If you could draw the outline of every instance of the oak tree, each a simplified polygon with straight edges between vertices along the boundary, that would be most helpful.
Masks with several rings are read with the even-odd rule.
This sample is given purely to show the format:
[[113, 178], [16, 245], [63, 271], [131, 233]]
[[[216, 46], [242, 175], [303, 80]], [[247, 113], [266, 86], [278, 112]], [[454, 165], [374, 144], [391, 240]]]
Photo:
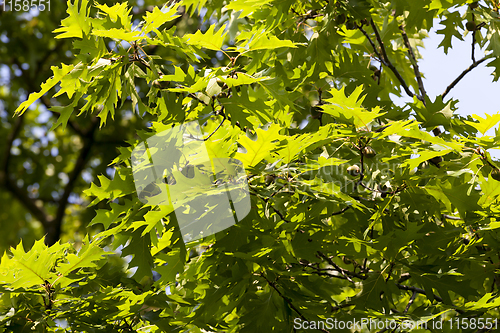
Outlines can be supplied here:
[[[490, 66], [494, 82], [500, 77], [500, 4], [495, 1], [315, 0], [305, 2], [274, 0], [195, 0], [173, 1], [141, 10], [125, 2], [112, 5], [69, 0], [66, 17], [44, 39], [47, 45], [65, 45], [72, 54], [58, 54], [50, 76], [18, 106], [4, 145], [1, 194], [26, 206], [48, 235], [25, 246], [22, 241], [3, 255], [0, 266], [0, 326], [5, 330], [71, 331], [228, 332], [292, 332], [309, 327], [324, 332], [350, 331], [334, 324], [365, 320], [390, 322], [393, 327], [363, 325], [357, 331], [409, 330], [408, 323], [426, 324], [429, 330], [440, 321], [444, 332], [493, 331], [497, 329], [500, 250], [499, 163], [490, 156], [490, 149], [498, 147], [500, 136], [485, 134], [500, 121], [500, 115], [457, 115], [457, 100], [449, 97], [449, 92], [477, 66]], [[149, 203], [134, 182], [133, 152], [143, 142], [171, 128], [198, 121], [206, 147], [218, 157], [238, 159], [244, 168], [251, 208], [247, 215], [233, 226], [217, 233], [185, 244], [173, 206]], [[47, 129], [63, 142], [71, 135], [82, 142], [63, 153], [74, 157], [69, 167], [48, 161], [58, 153], [30, 160], [40, 164], [36, 177], [70, 174], [48, 202], [28, 193], [26, 183], [44, 184], [19, 169], [20, 146], [29, 147], [34, 141], [16, 142], [23, 120], [35, 125], [42, 105], [59, 117]], [[471, 62], [437, 97], [427, 94], [419, 65], [424, 38], [440, 22], [443, 52], [448, 53], [453, 41], [471, 44]], [[48, 231], [52, 225], [64, 226], [63, 220], [81, 222], [85, 236], [57, 241], [61, 233]], [[90, 143], [109, 165], [89, 165]], [[81, 216], [72, 219], [66, 206], [72, 192]], [[97, 176], [88, 186], [78, 176], [87, 167]], [[118, 149], [99, 147], [98, 140], [112, 140]], [[404, 107], [395, 103], [395, 97], [407, 97]], [[4, 97], [11, 92], [5, 88], [0, 93]]]

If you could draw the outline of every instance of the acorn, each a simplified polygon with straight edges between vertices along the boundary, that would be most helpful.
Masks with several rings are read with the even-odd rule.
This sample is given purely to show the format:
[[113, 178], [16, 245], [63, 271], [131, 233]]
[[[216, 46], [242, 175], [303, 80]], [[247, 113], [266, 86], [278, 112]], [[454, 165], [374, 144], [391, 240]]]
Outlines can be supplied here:
[[468, 31], [475, 31], [476, 29], [476, 23], [473, 21], [469, 21], [466, 23], [466, 27]]
[[347, 169], [348, 174], [352, 176], [358, 176], [360, 173], [360, 169], [358, 165], [351, 165], [353, 166], [349, 166]]
[[439, 168], [439, 162], [440, 164], [443, 160], [444, 159], [440, 156], [436, 156], [432, 158], [428, 161]]
[[335, 21], [335, 22], [337, 25], [341, 25], [345, 23], [346, 19], [345, 13], [344, 15], [343, 13], [338, 15], [337, 14]]
[[153, 86], [154, 87], [160, 89], [167, 89], [169, 87], [170, 83], [170, 81], [163, 81], [160, 79], [156, 79], [158, 80], [154, 80], [152, 84]]
[[389, 188], [385, 184], [381, 186], [380, 183], [378, 186], [377, 184], [377, 189], [381, 194], [381, 198], [383, 198], [387, 197], [388, 192]]
[[478, 5], [478, 1], [476, 1], [474, 2], [469, 4], [469, 9], [472, 10], [477, 8], [479, 4]]
[[371, 147], [369, 146], [367, 146], [363, 148], [362, 153], [365, 157], [369, 158], [373, 158], [376, 154], [375, 150]]
[[269, 175], [269, 174], [265, 176], [265, 181], [266, 185], [270, 185], [273, 181], [274, 183], [275, 177], [274, 175]]
[[494, 168], [491, 173], [491, 177], [496, 180], [499, 181], [500, 181], [500, 169], [496, 168]]

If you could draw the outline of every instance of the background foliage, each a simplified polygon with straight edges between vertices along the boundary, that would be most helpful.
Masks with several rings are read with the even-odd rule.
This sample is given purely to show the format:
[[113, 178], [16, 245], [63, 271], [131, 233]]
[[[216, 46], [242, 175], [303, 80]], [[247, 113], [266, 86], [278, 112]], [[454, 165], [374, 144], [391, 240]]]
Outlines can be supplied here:
[[[500, 137], [484, 135], [500, 120], [500, 115], [461, 117], [455, 114], [457, 101], [445, 98], [464, 75], [482, 63], [492, 68], [492, 80], [498, 80], [500, 23], [497, 1], [345, 1], [221, 0], [169, 2], [163, 8], [148, 2], [109, 4], [74, 0], [34, 15], [0, 11], [0, 51], [3, 85], [0, 89], [2, 130], [0, 183], [3, 206], [0, 221], [6, 233], [0, 242], [5, 252], [0, 265], [2, 330], [199, 332], [204, 331], [245, 332], [266, 331], [293, 332], [295, 319], [319, 321], [329, 318], [344, 320], [367, 318], [429, 321], [467, 318], [477, 326], [463, 331], [480, 331], [479, 318], [498, 318], [499, 211], [500, 171], [486, 150], [497, 147]], [[142, 204], [135, 191], [130, 162], [131, 151], [140, 142], [175, 124], [197, 120], [208, 137], [206, 144], [221, 157], [233, 157], [242, 161], [247, 172], [253, 210], [246, 218], [229, 229], [195, 243], [183, 244], [172, 209]], [[441, 45], [445, 53], [458, 40], [471, 42], [471, 67], [460, 71], [441, 96], [427, 96], [418, 64], [423, 39], [438, 21], [443, 24]], [[414, 98], [403, 106], [394, 105], [394, 95]], [[485, 46], [488, 54], [479, 56], [478, 46]], [[458, 331], [445, 325], [443, 331]]]

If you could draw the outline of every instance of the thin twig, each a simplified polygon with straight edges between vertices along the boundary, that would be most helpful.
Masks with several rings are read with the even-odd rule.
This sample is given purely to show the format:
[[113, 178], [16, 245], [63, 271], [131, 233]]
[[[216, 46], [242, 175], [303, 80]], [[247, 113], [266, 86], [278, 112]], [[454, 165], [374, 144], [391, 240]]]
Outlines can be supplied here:
[[372, 192], [380, 192], [379, 190], [372, 188], [368, 186], [361, 181], [359, 181], [358, 180], [357, 185], [359, 185], [364, 188]]
[[418, 65], [417, 60], [412, 48], [408, 37], [404, 28], [404, 24], [399, 27], [400, 28], [403, 39], [406, 47], [407, 47], [410, 58], [418, 84], [421, 95], [424, 97], [424, 106], [425, 104], [425, 99], [426, 93], [421, 75]]
[[[476, 34], [476, 27], [472, 32], [472, 45], [471, 58], [473, 64], [475, 61], [475, 52]], [[475, 22], [475, 18], [473, 12], [472, 15], [472, 22]], [[475, 24], [474, 25], [475, 27]]]
[[286, 219], [285, 218], [283, 214], [273, 206], [271, 204], [271, 207], [280, 218], [284, 221], [288, 223], [289, 223], [291, 222]]
[[378, 42], [380, 47], [380, 51], [385, 62], [387, 62], [387, 66], [389, 66], [388, 56], [386, 52], [386, 50], [379, 32], [373, 20], [374, 19], [370, 19], [370, 24], [375, 34], [377, 41]]
[[[379, 75], [377, 77], [377, 85], [380, 85], [382, 73], [383, 66], [382, 68], [382, 63], [380, 63], [379, 68]], [[380, 118], [378, 118], [377, 119], [380, 123]]]
[[351, 206], [346, 206], [346, 207], [342, 209], [339, 211], [332, 213], [331, 216], [339, 215], [343, 213], [348, 210]]
[[363, 26], [359, 26], [358, 28], [363, 34], [367, 39], [371, 45], [378, 59], [377, 60], [381, 63], [386, 66], [388, 66], [387, 64], [378, 51], [376, 46], [373, 41], [368, 34], [362, 27]]
[[[265, 279], [268, 284], [274, 289], [283, 300], [285, 300], [290, 307], [292, 309], [296, 312], [303, 321], [308, 321], [305, 317], [293, 304], [290, 299], [283, 295], [276, 286], [277, 285], [273, 282], [269, 281], [266, 276], [262, 273], [260, 273], [260, 276]], [[319, 329], [323, 332], [330, 333], [328, 330], [324, 329]]]
[[341, 275], [337, 275], [329, 273], [325, 271], [321, 271], [316, 268], [316, 267], [308, 265], [305, 266], [311, 268], [312, 268], [315, 270], [311, 273], [322, 276], [327, 276], [333, 278], [341, 279], [343, 280], [347, 280], [346, 277], [345, 277]]
[[[231, 117], [230, 115], [226, 115], [224, 111], [224, 109], [223, 108], [220, 112], [219, 110], [219, 114], [225, 117], [232, 123]], [[239, 123], [239, 121], [236, 121], [235, 124], [238, 127], [243, 131], [246, 132], [246, 127], [241, 126]]]
[[[404, 79], [399, 72], [391, 62], [387, 55], [386, 50], [381, 37], [377, 28], [373, 20], [374, 19], [370, 19], [370, 24], [375, 34], [378, 43], [380, 47], [383, 63], [388, 67], [389, 67], [396, 77], [401, 84], [408, 96], [412, 97], [416, 95], [419, 100], [424, 100], [421, 96], [412, 92], [409, 88]], [[375, 48], [375, 52], [378, 53]], [[373, 47], [373, 42], [372, 45]]]
[[395, 265], [396, 264], [392, 262], [390, 265], [388, 274], [386, 280], [385, 278], [385, 283], [386, 281], [387, 283], [390, 278], [393, 271], [393, 269]]
[[459, 75], [446, 89], [441, 95], [443, 100], [447, 94], [459, 83], [462, 78], [480, 64], [492, 56], [488, 55], [481, 59], [477, 61], [476, 61], [472, 64]]
[[218, 130], [222, 125], [226, 118], [224, 115], [222, 120], [215, 130], [209, 135], [207, 137], [203, 139], [199, 139], [195, 137], [191, 134], [190, 133], [190, 138], [195, 140], [198, 141], [206, 141], [210, 139]]
[[446, 214], [443, 214], [443, 218], [451, 220], [462, 220], [462, 218], [458, 217], [451, 216]]
[[332, 314], [335, 311], [337, 311], [341, 309], [346, 307], [355, 306], [354, 304], [343, 304], [333, 307], [332, 308]]
[[[416, 287], [403, 285], [399, 284], [396, 284], [397, 287], [402, 290], [410, 291], [418, 293], [418, 294], [427, 295], [425, 291], [422, 289]], [[438, 301], [443, 303], [444, 302], [442, 298], [434, 294], [433, 295], [434, 299]]]
[[[340, 273], [344, 276], [355, 277], [363, 280], [367, 279], [367, 277], [363, 275], [344, 269], [335, 264], [332, 259], [327, 256], [322, 252], [321, 251], [317, 251], [318, 255], [325, 260], [332, 266]], [[353, 281], [349, 279], [350, 283], [351, 282]]]
[[378, 190], [372, 188], [364, 184], [363, 182], [364, 176], [365, 178], [364, 171], [365, 170], [364, 163], [364, 156], [363, 151], [364, 147], [359, 147], [355, 145], [355, 147], [359, 150], [360, 156], [360, 169], [359, 180], [357, 181], [356, 186], [361, 186], [366, 189], [372, 192], [378, 192]]
[[406, 314], [409, 310], [409, 309], [413, 303], [416, 297], [417, 293], [416, 291], [413, 291], [413, 293], [403, 313]]
[[192, 98], [205, 105], [209, 105], [203, 101], [199, 98], [193, 93], [188, 93], [187, 96]]
[[363, 183], [362, 182], [363, 180], [365, 175], [364, 174], [364, 168], [365, 170], [364, 163], [364, 156], [363, 151], [364, 147], [359, 147], [360, 159], [360, 173], [359, 178], [358, 185]]
[[411, 277], [412, 276], [408, 273], [403, 273], [398, 280], [398, 283], [401, 283], [410, 279]]
[[[398, 283], [396, 285], [399, 289], [409, 291], [415, 292], [419, 294], [425, 295], [427, 296], [426, 292], [422, 289], [416, 287], [403, 285], [402, 285]], [[433, 295], [434, 299], [438, 301], [439, 302], [444, 303], [444, 300], [440, 297], [434, 294]], [[461, 314], [465, 313], [463, 312], [465, 311], [455, 308], [454, 309], [455, 311]]]

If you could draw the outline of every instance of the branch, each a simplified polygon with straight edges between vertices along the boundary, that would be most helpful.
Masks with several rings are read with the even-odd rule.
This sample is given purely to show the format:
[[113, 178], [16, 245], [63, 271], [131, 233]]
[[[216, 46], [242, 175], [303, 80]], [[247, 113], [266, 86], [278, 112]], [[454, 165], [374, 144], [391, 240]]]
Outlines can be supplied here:
[[[308, 321], [305, 317], [293, 304], [290, 299], [285, 296], [280, 292], [275, 283], [268, 280], [266, 276], [262, 273], [260, 273], [260, 276], [264, 278], [267, 282], [278, 294], [282, 299], [286, 301], [289, 306], [296, 312], [303, 321]], [[330, 333], [328, 330], [324, 329], [319, 329], [323, 332]]]
[[341, 309], [346, 307], [355, 306], [354, 304], [343, 304], [333, 307], [332, 308], [332, 312], [337, 311]]
[[[232, 123], [232, 121], [230, 115], [226, 115], [223, 108], [219, 112], [219, 114], [223, 116], [223, 117], [227, 119]], [[235, 125], [238, 127], [243, 131], [246, 132], [246, 127], [241, 126], [238, 120], [237, 122], [236, 120]], [[196, 98], [198, 97], [194, 97], [192, 98]], [[201, 100], [199, 101], [203, 103]]]
[[36, 219], [38, 219], [43, 226], [45, 228], [52, 219], [42, 208], [37, 205], [35, 200], [28, 195], [26, 191], [17, 186], [14, 180], [9, 177], [9, 167], [12, 154], [11, 153], [13, 142], [19, 133], [21, 129], [24, 117], [22, 115], [16, 119], [12, 131], [8, 134], [3, 162], [0, 171], [0, 185], [2, 185], [18, 199]]
[[271, 207], [280, 218], [284, 221], [288, 223], [289, 223], [291, 222], [286, 219], [285, 218], [283, 214], [273, 206], [271, 204]]
[[444, 214], [442, 215], [444, 219], [455, 220], [462, 220], [462, 218], [448, 215], [446, 214]]
[[308, 267], [315, 269], [312, 273], [316, 274], [317, 275], [323, 276], [327, 276], [331, 278], [336, 278], [344, 280], [347, 280], [347, 278], [341, 275], [337, 275], [331, 274], [327, 272], [321, 271], [312, 266], [305, 266]]
[[[370, 19], [370, 24], [375, 34], [377, 40], [380, 46], [382, 56], [381, 58], [382, 62], [385, 66], [389, 67], [396, 77], [401, 84], [408, 96], [412, 97], [416, 95], [411, 92], [411, 91], [403, 78], [399, 72], [395, 67], [390, 61], [387, 55], [386, 50], [381, 37], [377, 28], [374, 23], [373, 19]], [[420, 95], [416, 94], [417, 98], [420, 100], [424, 100]], [[378, 55], [378, 53], [375, 47], [374, 50]], [[374, 45], [372, 41], [372, 47]]]
[[265, 203], [270, 205], [270, 206], [280, 218], [284, 221], [288, 223], [290, 223], [290, 221], [286, 219], [285, 218], [283, 214], [271, 204], [269, 204], [269, 200], [270, 198], [265, 197], [261, 197], [259, 196]]
[[363, 183], [363, 180], [365, 176], [364, 173], [365, 168], [364, 165], [364, 155], [363, 150], [366, 146], [366, 144], [362, 147], [360, 144], [359, 148], [356, 144], [355, 146], [358, 151], [359, 151], [360, 157], [360, 170], [359, 179], [356, 184], [356, 186], [361, 186], [366, 189], [372, 192], [381, 192], [377, 190], [370, 187]]
[[413, 303], [416, 297], [417, 293], [416, 291], [413, 291], [413, 293], [403, 313], [406, 314]]
[[208, 104], [203, 101], [199, 98], [193, 93], [189, 93], [188, 92], [187, 97], [189, 97], [198, 101], [198, 102], [208, 106]]
[[[402, 290], [411, 291], [419, 294], [426, 295], [426, 292], [422, 289], [416, 287], [403, 285], [396, 283], [395, 285], [400, 289]], [[443, 303], [443, 299], [440, 297], [434, 294], [433, 295], [434, 299], [438, 301]]]
[[222, 113], [223, 118], [219, 125], [218, 125], [214, 131], [205, 138], [203, 139], [199, 139], [195, 137], [191, 134], [190, 133], [190, 138], [195, 140], [198, 141], [208, 141], [219, 129], [222, 125], [226, 119], [226, 116], [223, 114]]
[[[471, 55], [471, 59], [474, 64], [475, 61], [475, 51], [476, 35], [476, 31], [480, 30], [480, 29], [487, 23], [483, 22], [478, 25], [474, 27], [476, 28], [472, 31], [472, 46]], [[475, 17], [473, 13], [472, 14], [472, 21], [475, 22]]]
[[[333, 262], [333, 260], [320, 251], [316, 251], [318, 255], [325, 260], [332, 266], [340, 273], [347, 278], [347, 276], [351, 277], [355, 277], [363, 280], [367, 279], [367, 277], [358, 273], [352, 272], [348, 270], [342, 268]], [[352, 280], [348, 279], [350, 282], [354, 282]]]
[[475, 61], [475, 51], [476, 35], [476, 31], [474, 28], [474, 31], [472, 33], [472, 44], [471, 59], [474, 64]]
[[14, 124], [14, 127], [7, 137], [7, 140], [6, 149], [4, 153], [3, 166], [2, 164], [1, 168], [5, 174], [4, 176], [7, 177], [8, 174], [9, 164], [11, 156], [11, 151], [13, 143], [13, 142], [19, 133], [22, 125], [23, 120], [23, 116], [19, 116], [16, 120]]
[[459, 75], [446, 89], [441, 95], [443, 100], [447, 94], [459, 83], [462, 78], [480, 64], [491, 57], [489, 54], [481, 59], [477, 61], [476, 61], [472, 64]]
[[92, 122], [91, 126], [87, 132], [85, 138], [87, 139], [75, 163], [75, 165], [69, 176], [69, 180], [64, 189], [63, 195], [59, 201], [54, 221], [49, 226], [47, 232], [46, 243], [50, 245], [54, 244], [59, 238], [61, 230], [62, 221], [64, 217], [67, 204], [68, 204], [68, 199], [80, 174], [84, 168], [94, 142], [94, 134], [96, 127], [97, 129], [98, 122], [97, 118], [91, 118]]
[[[317, 267], [317, 264], [312, 264], [308, 262], [304, 262], [301, 260], [299, 260], [299, 264], [304, 267], [312, 268], [314, 270], [312, 273], [322, 276], [326, 276], [339, 279], [351, 281], [349, 282], [354, 283], [350, 277], [346, 274], [342, 274], [341, 270], [343, 270], [341, 268], [336, 265], [335, 266], [337, 267], [331, 268], [321, 268]], [[338, 275], [332, 274], [326, 271], [331, 271], [333, 270], [341, 273], [341, 275]]]
[[[427, 295], [425, 291], [422, 289], [416, 287], [403, 285], [396, 283], [395, 285], [400, 289], [402, 290], [411, 291], [418, 294]], [[439, 302], [444, 303], [443, 299], [440, 297], [434, 294], [433, 295], [434, 299], [438, 301]], [[466, 313], [465, 312], [465, 311], [458, 309], [453, 307], [454, 310], [460, 314]]]
[[[42, 206], [37, 205], [37, 201], [30, 197], [22, 188], [18, 187], [14, 180], [9, 177], [9, 165], [11, 154], [12, 144], [20, 129], [23, 118], [19, 117], [16, 121], [14, 129], [10, 134], [7, 141], [5, 156], [0, 174], [0, 184], [3, 183], [8, 190], [32, 213], [34, 217], [40, 221], [46, 233], [45, 242], [49, 245], [54, 244], [60, 236], [62, 220], [65, 214], [65, 209], [67, 205], [67, 201], [77, 179], [83, 168], [91, 147], [92, 143], [89, 143], [83, 147], [75, 164], [75, 168], [70, 175], [68, 183], [65, 188], [63, 195], [58, 202], [56, 217], [54, 218], [46, 213]], [[23, 69], [18, 59], [14, 57], [11, 62], [16, 65], [22, 73], [26, 80], [28, 88], [32, 92], [37, 90], [36, 84], [36, 80]], [[69, 125], [83, 138], [92, 137], [97, 124], [97, 118], [94, 118], [92, 127], [87, 131], [83, 131], [79, 126], [71, 121], [68, 121]], [[53, 50], [49, 50], [37, 63], [38, 70], [43, 67], [53, 53]], [[45, 95], [39, 101], [53, 114], [59, 114], [50, 110], [51, 106], [51, 102]], [[62, 41], [56, 45], [56, 49], [63, 45]]]
[[376, 46], [368, 34], [362, 27], [363, 26], [359, 26], [358, 28], [364, 35], [367, 39], [371, 45], [374, 51], [378, 58], [378, 59], [383, 65], [388, 66], [387, 64], [378, 51]]
[[410, 279], [411, 277], [412, 276], [408, 273], [403, 273], [398, 280], [398, 283], [401, 283]]
[[35, 200], [29, 197], [26, 192], [19, 188], [16, 183], [5, 174], [4, 184], [7, 189], [22, 203], [37, 220], [43, 225], [44, 229], [52, 222], [52, 218], [40, 207], [35, 203]]
[[425, 105], [425, 100], [426, 92], [424, 86], [415, 55], [412, 48], [405, 30], [403, 25], [400, 26], [401, 33], [403, 37], [404, 42], [408, 50], [408, 53], [410, 57], [414, 71], [422, 97], [424, 97], [424, 103]]
[[342, 209], [339, 211], [332, 213], [331, 216], [339, 215], [343, 213], [348, 210], [351, 206], [346, 206], [346, 207]]
[[389, 282], [388, 281], [390, 278], [393, 271], [393, 269], [395, 265], [392, 261], [392, 263], [390, 265], [388, 274], [386, 280], [385, 278], [385, 282]]

